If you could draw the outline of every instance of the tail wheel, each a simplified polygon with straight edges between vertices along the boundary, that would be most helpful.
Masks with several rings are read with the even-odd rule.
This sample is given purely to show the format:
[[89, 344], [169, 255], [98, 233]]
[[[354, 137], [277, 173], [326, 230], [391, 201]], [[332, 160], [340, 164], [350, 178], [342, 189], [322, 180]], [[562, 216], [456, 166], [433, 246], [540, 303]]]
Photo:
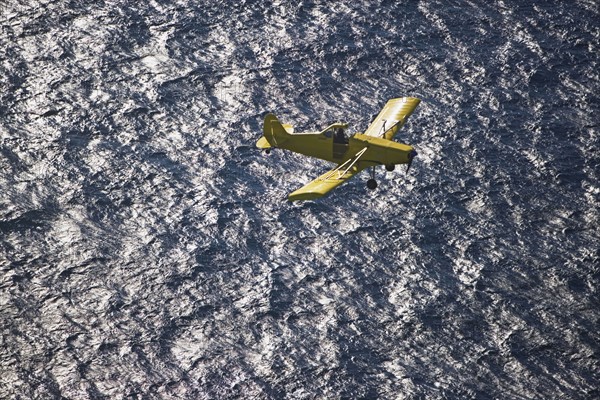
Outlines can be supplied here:
[[393, 164], [389, 164], [385, 166], [386, 170], [391, 172], [395, 170], [395, 165]]
[[367, 185], [368, 189], [373, 190], [377, 188], [377, 183], [375, 179], [370, 179], [367, 181]]

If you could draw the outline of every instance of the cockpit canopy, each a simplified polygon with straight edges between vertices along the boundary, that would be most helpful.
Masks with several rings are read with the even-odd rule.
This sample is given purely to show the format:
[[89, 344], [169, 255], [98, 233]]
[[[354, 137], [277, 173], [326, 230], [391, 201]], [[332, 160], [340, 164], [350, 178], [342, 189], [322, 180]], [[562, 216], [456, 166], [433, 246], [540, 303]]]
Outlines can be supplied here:
[[348, 127], [348, 124], [339, 122], [330, 125], [321, 132], [325, 137], [334, 139], [334, 143], [348, 143], [348, 138], [345, 131]]

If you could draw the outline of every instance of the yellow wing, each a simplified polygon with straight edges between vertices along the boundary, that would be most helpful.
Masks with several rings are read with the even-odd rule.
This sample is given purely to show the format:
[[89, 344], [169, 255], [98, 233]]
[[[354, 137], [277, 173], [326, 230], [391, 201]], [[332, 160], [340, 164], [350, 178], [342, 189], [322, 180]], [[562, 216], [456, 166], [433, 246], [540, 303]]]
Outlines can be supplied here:
[[324, 196], [334, 189], [342, 184], [355, 175], [362, 171], [367, 165], [361, 165], [357, 162], [368, 148], [364, 148], [355, 155], [354, 157], [339, 165], [334, 169], [327, 172], [309, 183], [303, 187], [295, 191], [288, 196], [288, 201], [311, 200], [316, 199]]
[[389, 100], [381, 111], [365, 132], [364, 134], [368, 136], [382, 137], [389, 140], [393, 138], [399, 129], [405, 122], [419, 104], [421, 100], [411, 97], [403, 97]]

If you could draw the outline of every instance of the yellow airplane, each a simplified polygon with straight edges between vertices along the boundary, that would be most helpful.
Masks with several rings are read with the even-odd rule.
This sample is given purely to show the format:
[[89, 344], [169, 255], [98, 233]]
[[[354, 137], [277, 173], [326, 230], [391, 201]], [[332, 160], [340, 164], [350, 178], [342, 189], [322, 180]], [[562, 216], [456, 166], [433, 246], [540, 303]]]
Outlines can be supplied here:
[[371, 167], [371, 177], [367, 183], [367, 187], [372, 190], [378, 186], [375, 177], [375, 165], [385, 165], [388, 171], [393, 171], [396, 164], [407, 164], [407, 173], [414, 158], [417, 154], [413, 147], [392, 140], [418, 105], [421, 100], [411, 97], [403, 97], [389, 100], [381, 111], [363, 134], [357, 133], [348, 138], [344, 132], [349, 126], [345, 123], [333, 123], [320, 132], [295, 133], [292, 126], [288, 124], [281, 124], [274, 114], [267, 114], [264, 120], [263, 135], [256, 144], [258, 148], [263, 149], [268, 153], [274, 148], [281, 148], [305, 155], [336, 163], [337, 167], [327, 172], [288, 196], [289, 201], [317, 199], [324, 196], [343, 183], [366, 168]]

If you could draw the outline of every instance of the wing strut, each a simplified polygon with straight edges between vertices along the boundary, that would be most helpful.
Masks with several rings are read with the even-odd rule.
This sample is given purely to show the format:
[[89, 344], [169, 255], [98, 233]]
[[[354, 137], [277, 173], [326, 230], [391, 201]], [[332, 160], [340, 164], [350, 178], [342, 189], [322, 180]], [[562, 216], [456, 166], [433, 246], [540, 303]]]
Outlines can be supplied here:
[[403, 118], [398, 121], [391, 127], [389, 129], [385, 129], [385, 123], [388, 121], [384, 120], [383, 121], [382, 129], [383, 133], [379, 136], [385, 138], [387, 133], [390, 132], [392, 132], [395, 127], [401, 127], [404, 122], [404, 120]]
[[[359, 159], [364, 153], [367, 149], [367, 146], [360, 151], [352, 158], [349, 159], [340, 165], [323, 178], [323, 180], [330, 179], [333, 174], [337, 172], [337, 179], [342, 179], [351, 168], [357, 163]], [[342, 173], [341, 170], [349, 163], [350, 163]]]

